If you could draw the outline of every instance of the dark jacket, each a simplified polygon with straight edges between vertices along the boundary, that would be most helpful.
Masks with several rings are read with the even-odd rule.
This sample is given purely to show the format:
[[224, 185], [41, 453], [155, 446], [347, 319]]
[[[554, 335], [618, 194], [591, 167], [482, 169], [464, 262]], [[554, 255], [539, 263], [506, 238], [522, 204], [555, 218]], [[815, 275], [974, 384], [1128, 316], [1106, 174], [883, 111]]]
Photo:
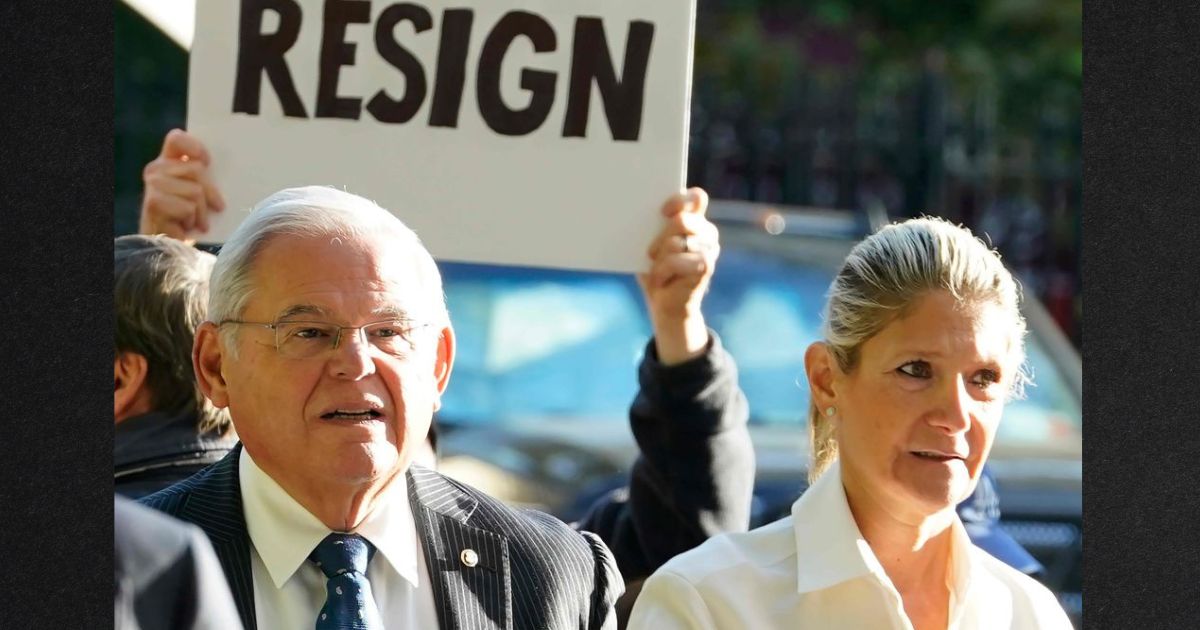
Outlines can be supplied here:
[[193, 411], [171, 413], [153, 412], [126, 419], [115, 426], [114, 437], [115, 491], [120, 495], [135, 499], [157, 491], [192, 475], [224, 457], [237, 442], [234, 436], [223, 437], [213, 434], [198, 434], [196, 417]]
[[[614, 604], [624, 588], [610, 552], [594, 534], [576, 532], [554, 518], [538, 512], [516, 510], [476, 490], [414, 464], [407, 473], [408, 495], [431, 578], [430, 583], [440, 626], [443, 630], [536, 629], [599, 629], [614, 622]], [[207, 534], [220, 559], [245, 628], [257, 629], [249, 539], [241, 503], [238, 467], [239, 444], [226, 458], [192, 478], [142, 499], [145, 504], [200, 527]], [[478, 563], [469, 567], [459, 559], [467, 548], [476, 551]]]
[[241, 627], [226, 581], [208, 540], [196, 527], [174, 520], [122, 497], [116, 497], [114, 505], [114, 563], [115, 567], [114, 628], [118, 630], [237, 630]]
[[[747, 428], [748, 408], [737, 383], [735, 364], [715, 337], [706, 355], [670, 369], [659, 364], [651, 343], [639, 371], [640, 391], [631, 409], [631, 422], [641, 453], [632, 471], [629, 492], [605, 499], [579, 525], [581, 533], [540, 512], [514, 510], [470, 487], [415, 465], [408, 471], [409, 497], [427, 560], [441, 628], [599, 628], [610, 622], [615, 602], [623, 590], [622, 570], [632, 579], [643, 578], [671, 557], [695, 546], [717, 532], [747, 529], [754, 473], [754, 459]], [[143, 499], [144, 503], [202, 527], [216, 547], [246, 628], [256, 628], [249, 540], [242, 510], [236, 448], [230, 456], [195, 477]], [[469, 546], [482, 557], [476, 568], [462, 567], [458, 553]]]
[[631, 427], [640, 452], [632, 468], [628, 487], [611, 492], [592, 507], [577, 527], [597, 533], [612, 550], [626, 583], [647, 577], [671, 558], [695, 547], [715, 534], [748, 530], [755, 472], [755, 457], [747, 426], [749, 415], [747, 400], [739, 387], [736, 366], [714, 332], [710, 331], [710, 346], [704, 355], [680, 365], [667, 367], [659, 363], [653, 340], [648, 345], [638, 372], [639, 390], [630, 410]]

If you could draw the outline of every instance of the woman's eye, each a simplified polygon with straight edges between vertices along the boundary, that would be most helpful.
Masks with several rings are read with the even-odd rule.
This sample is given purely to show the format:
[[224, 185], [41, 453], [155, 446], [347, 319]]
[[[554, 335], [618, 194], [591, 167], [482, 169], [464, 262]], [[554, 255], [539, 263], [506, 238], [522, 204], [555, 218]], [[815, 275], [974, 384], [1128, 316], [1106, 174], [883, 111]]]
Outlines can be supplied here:
[[912, 361], [899, 366], [898, 371], [907, 376], [915, 378], [926, 379], [932, 376], [931, 366], [926, 361]]

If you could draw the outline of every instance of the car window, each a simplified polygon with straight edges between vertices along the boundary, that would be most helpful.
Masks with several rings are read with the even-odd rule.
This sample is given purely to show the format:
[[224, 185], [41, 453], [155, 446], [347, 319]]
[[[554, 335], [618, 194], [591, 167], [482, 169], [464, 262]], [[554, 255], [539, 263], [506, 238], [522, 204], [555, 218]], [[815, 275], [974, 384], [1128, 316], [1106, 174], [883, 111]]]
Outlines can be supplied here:
[[[447, 301], [458, 337], [458, 352], [451, 385], [445, 396], [438, 421], [453, 424], [564, 422], [625, 422], [629, 405], [637, 391], [636, 368], [651, 331], [632, 275], [442, 263]], [[805, 428], [808, 394], [803, 367], [804, 348], [819, 336], [820, 312], [833, 270], [826, 266], [806, 264], [757, 251], [725, 249], [704, 306], [706, 318], [735, 359], [754, 423]], [[1008, 404], [997, 438], [999, 444], [1040, 445], [1080, 440], [1081, 406], [1033, 330], [1027, 342], [1028, 365], [1035, 384], [1026, 389], [1026, 397]]]
[[458, 342], [456, 363], [439, 418], [442, 422], [472, 424], [537, 420], [547, 418], [565, 420], [622, 418], [636, 390], [636, 367], [650, 332], [634, 279], [623, 275], [442, 263], [445, 291]]
[[1055, 365], [1040, 339], [1032, 334], [1028, 337], [1026, 351], [1027, 357], [1026, 366], [1032, 377], [1032, 384], [1024, 389], [1024, 397], [1012, 401], [1006, 406], [1003, 419], [998, 430], [997, 441], [1003, 444], [1044, 444], [1069, 440], [1077, 444], [1081, 439], [1082, 412], [1080, 402], [1071, 392], [1061, 372]]

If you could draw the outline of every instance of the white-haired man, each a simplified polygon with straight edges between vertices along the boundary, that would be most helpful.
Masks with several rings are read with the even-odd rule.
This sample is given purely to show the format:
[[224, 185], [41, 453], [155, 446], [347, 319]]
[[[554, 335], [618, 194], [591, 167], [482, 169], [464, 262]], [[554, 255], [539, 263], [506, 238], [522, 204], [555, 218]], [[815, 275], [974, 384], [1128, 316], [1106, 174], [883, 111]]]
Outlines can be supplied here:
[[[358, 196], [328, 188], [309, 187], [282, 191], [262, 202], [224, 245], [212, 274], [209, 319], [197, 330], [193, 363], [203, 391], [217, 406], [228, 408], [243, 445], [204, 473], [145, 499], [145, 503], [201, 526], [213, 540], [246, 628], [344, 627], [541, 628], [614, 628], [614, 606], [624, 587], [612, 553], [595, 534], [579, 532], [544, 514], [517, 510], [428, 469], [410, 465], [448, 383], [455, 355], [455, 336], [447, 316], [437, 267], [415, 235], [390, 214]], [[643, 466], [659, 473], [681, 466], [703, 468], [709, 480], [672, 495], [689, 476], [671, 471], [668, 487], [642, 488], [644, 518], [605, 519], [606, 539], [624, 541], [619, 552], [665, 562], [663, 544], [640, 534], [661, 526], [681, 541], [712, 526], [713, 506], [728, 506], [736, 521], [746, 522], [753, 460], [744, 431], [729, 431], [746, 413], [732, 365], [706, 329], [698, 307], [716, 258], [716, 230], [703, 216], [706, 198], [693, 190], [664, 204], [665, 227], [651, 246], [652, 270], [642, 279], [657, 334], [647, 360], [689, 368], [688, 380], [706, 387], [693, 395], [661, 384], [648, 401], [645, 381], [633, 414], [636, 426], [667, 422], [672, 415], [713, 415], [679, 431], [693, 436], [654, 449], [659, 460]], [[730, 479], [736, 490], [712, 481], [712, 448], [721, 441], [740, 458]], [[654, 485], [656, 473], [636, 474], [632, 484]], [[696, 462], [669, 461], [683, 452], [697, 453]]]

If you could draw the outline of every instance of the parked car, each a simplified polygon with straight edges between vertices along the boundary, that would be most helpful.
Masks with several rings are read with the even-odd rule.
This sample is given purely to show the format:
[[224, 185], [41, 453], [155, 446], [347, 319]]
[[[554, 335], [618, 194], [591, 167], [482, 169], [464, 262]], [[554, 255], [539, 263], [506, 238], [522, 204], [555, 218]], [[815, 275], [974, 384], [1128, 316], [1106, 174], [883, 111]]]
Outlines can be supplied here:
[[[636, 282], [629, 275], [444, 263], [445, 290], [459, 340], [455, 372], [437, 420], [442, 430], [442, 468], [450, 474], [507, 501], [541, 509], [568, 520], [578, 518], [599, 496], [624, 483], [636, 452], [626, 413], [636, 391], [636, 367], [651, 331]], [[713, 201], [708, 214], [721, 226], [722, 254], [702, 310], [738, 363], [740, 383], [749, 401], [757, 467], [751, 526], [759, 526], [785, 515], [805, 487], [808, 454], [806, 416], [809, 397], [803, 369], [803, 351], [818, 335], [823, 298], [835, 271], [851, 247], [871, 230], [866, 217], [847, 213], [807, 209], [778, 210], [744, 203]], [[1023, 311], [1029, 323], [1028, 360], [1035, 383], [1022, 399], [1008, 404], [988, 463], [997, 481], [1004, 529], [1044, 564], [1043, 581], [1058, 594], [1078, 626], [1081, 613], [1081, 369], [1079, 356], [1036, 300], [1027, 298]]]

